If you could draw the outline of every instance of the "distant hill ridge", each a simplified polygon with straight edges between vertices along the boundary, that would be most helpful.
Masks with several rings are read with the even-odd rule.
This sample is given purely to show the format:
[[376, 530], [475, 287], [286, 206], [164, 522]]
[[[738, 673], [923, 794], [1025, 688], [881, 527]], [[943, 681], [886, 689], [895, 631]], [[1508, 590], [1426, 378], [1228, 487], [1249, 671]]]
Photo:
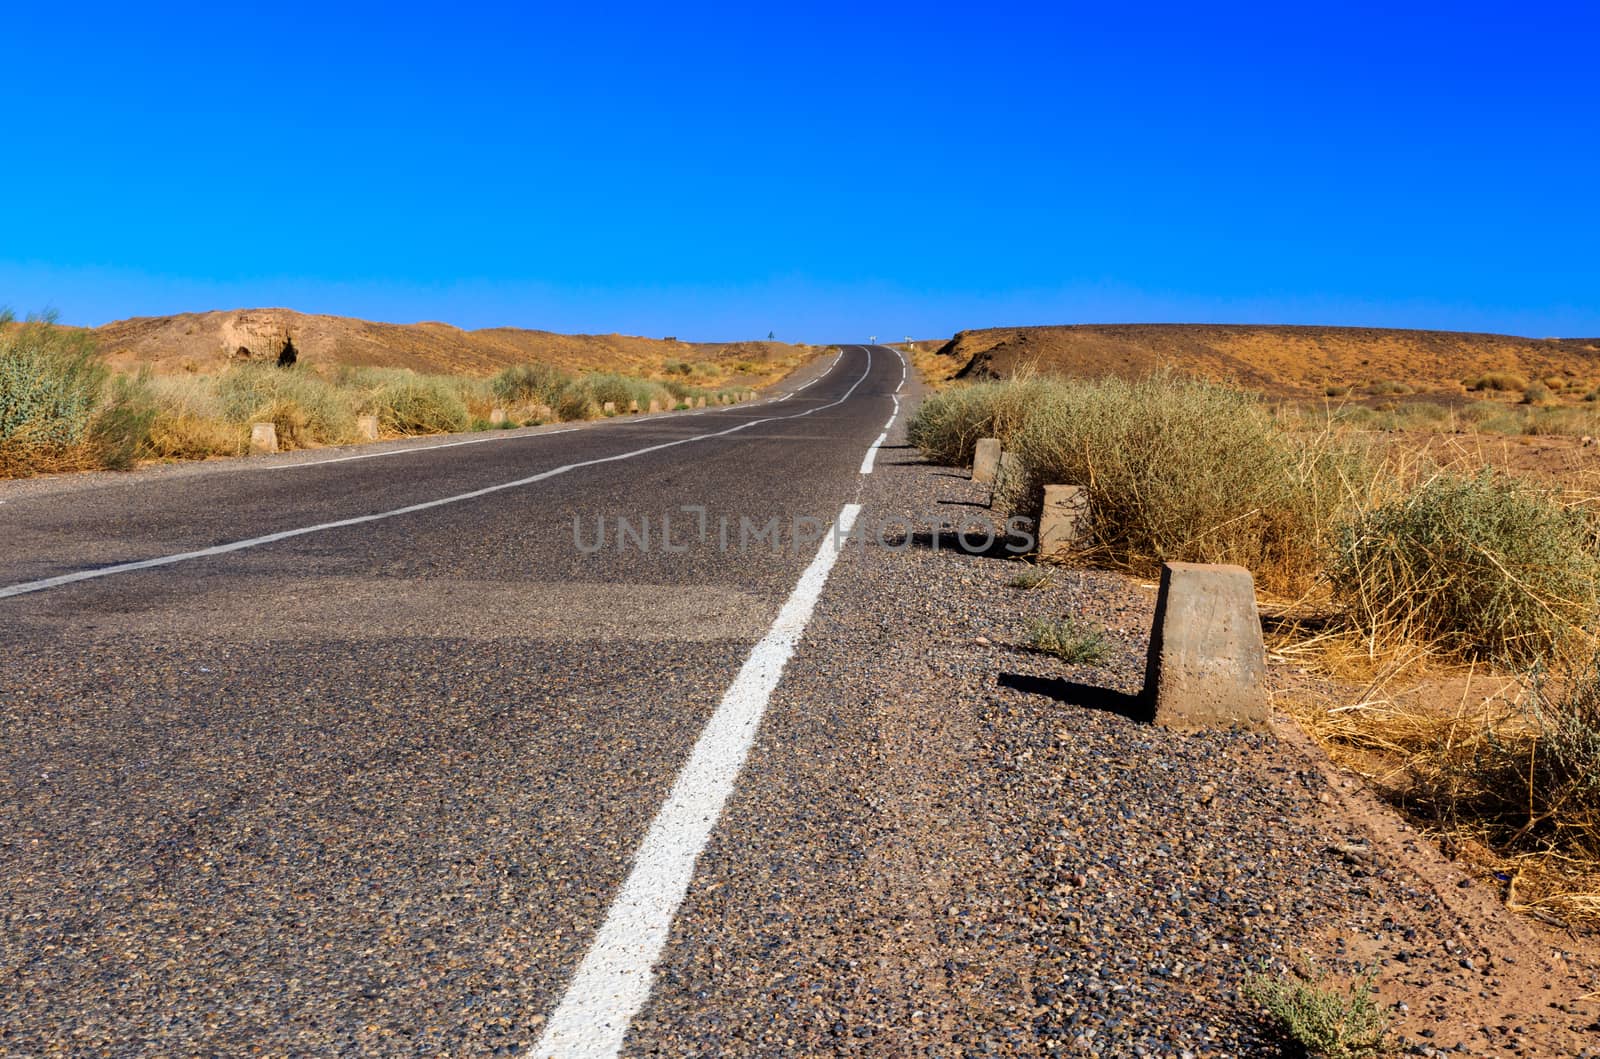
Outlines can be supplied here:
[[1328, 385], [1362, 385], [1387, 379], [1427, 387], [1456, 388], [1464, 380], [1489, 372], [1512, 372], [1531, 379], [1554, 375], [1577, 379], [1600, 379], [1600, 339], [1534, 339], [1505, 335], [1422, 330], [1274, 325], [1141, 324], [1005, 327], [962, 331], [937, 351], [950, 373], [960, 378], [1007, 377], [1024, 368], [1078, 376], [1138, 376], [1165, 366], [1286, 395], [1320, 395]]
[[289, 346], [297, 363], [412, 368], [419, 371], [488, 375], [516, 362], [539, 361], [577, 370], [652, 371], [673, 357], [687, 361], [763, 361], [792, 354], [797, 347], [775, 342], [696, 343], [621, 335], [567, 335], [538, 330], [499, 327], [468, 331], [438, 321], [407, 324], [382, 323], [331, 315], [307, 314], [280, 307], [201, 312], [127, 319], [90, 329], [108, 363], [123, 370], [147, 367], [159, 372], [214, 371], [240, 361], [277, 361]]

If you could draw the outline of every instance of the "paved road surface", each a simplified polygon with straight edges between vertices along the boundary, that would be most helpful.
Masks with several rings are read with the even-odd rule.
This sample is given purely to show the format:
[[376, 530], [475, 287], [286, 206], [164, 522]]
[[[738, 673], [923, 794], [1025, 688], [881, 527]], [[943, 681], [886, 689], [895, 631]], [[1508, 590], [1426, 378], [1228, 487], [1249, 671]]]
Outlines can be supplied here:
[[[800, 634], [832, 559], [817, 524], [853, 514], [868, 452], [898, 409], [907, 371], [894, 350], [851, 346], [811, 384], [783, 400], [355, 459], [325, 452], [6, 489], [0, 502], [0, 1055], [527, 1054], [613, 1054], [644, 995], [638, 980], [666, 929], [699, 845], [694, 820], [711, 829], [761, 705]], [[626, 906], [615, 901], [644, 843]], [[778, 519], [780, 550], [754, 535]], [[676, 819], [662, 809], [681, 772]], [[619, 518], [636, 534], [618, 547]], [[652, 546], [636, 544], [646, 519]]]

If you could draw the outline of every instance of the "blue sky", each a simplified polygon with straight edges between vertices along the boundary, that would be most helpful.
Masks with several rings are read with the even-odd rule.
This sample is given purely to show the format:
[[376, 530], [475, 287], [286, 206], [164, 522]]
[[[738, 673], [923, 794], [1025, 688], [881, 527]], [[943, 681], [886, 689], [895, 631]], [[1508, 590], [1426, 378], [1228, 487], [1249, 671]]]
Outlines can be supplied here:
[[1012, 324], [1126, 321], [1240, 321], [1436, 327], [1543, 335], [1600, 335], [1600, 9], [1593, 5], [989, 5], [961, 4], [646, 6], [59, 5], [9, 8], [0, 27], [0, 81], [10, 158], [0, 165], [0, 302], [23, 312], [53, 306], [73, 324], [196, 309], [272, 305], [390, 320], [725, 338], [766, 335], [813, 340], [947, 335], [960, 328]]

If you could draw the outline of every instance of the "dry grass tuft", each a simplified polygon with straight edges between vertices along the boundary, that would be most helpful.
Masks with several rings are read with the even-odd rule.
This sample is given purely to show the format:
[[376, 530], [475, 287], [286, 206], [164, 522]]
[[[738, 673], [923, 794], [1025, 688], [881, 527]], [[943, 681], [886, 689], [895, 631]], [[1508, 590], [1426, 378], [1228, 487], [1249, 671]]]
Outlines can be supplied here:
[[1560, 654], [1594, 620], [1600, 564], [1594, 521], [1581, 508], [1570, 507], [1554, 492], [1486, 472], [1473, 477], [1440, 474], [1403, 496], [1353, 517], [1343, 526], [1329, 573], [1336, 601], [1370, 642], [1409, 640], [1434, 644], [1444, 653], [1523, 666]]
[[1418, 693], [1416, 686], [1397, 690], [1399, 668], [1375, 675], [1354, 703], [1330, 708], [1289, 701], [1298, 720], [1339, 762], [1364, 774], [1374, 787], [1416, 822], [1445, 839], [1447, 847], [1504, 883], [1508, 907], [1546, 919], [1600, 926], [1600, 665], [1591, 661], [1559, 675], [1506, 676], [1478, 667], [1437, 673], [1423, 690], [1453, 691], [1449, 700]]

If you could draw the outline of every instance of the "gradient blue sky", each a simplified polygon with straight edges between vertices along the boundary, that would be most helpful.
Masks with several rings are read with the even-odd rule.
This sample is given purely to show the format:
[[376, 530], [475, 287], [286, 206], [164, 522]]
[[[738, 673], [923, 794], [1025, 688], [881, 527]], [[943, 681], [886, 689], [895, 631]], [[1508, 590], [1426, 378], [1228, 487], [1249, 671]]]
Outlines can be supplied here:
[[6, 100], [8, 159], [0, 163], [0, 302], [23, 312], [53, 306], [73, 324], [205, 308], [275, 305], [374, 318], [723, 339], [766, 334], [810, 340], [947, 335], [960, 328], [1008, 324], [1144, 320], [1319, 323], [1491, 330], [1533, 335], [1600, 335], [1600, 7], [1594, 4], [1313, 5], [917, 4], [777, 6], [173, 5], [15, 5], [0, 19], [0, 99]]

